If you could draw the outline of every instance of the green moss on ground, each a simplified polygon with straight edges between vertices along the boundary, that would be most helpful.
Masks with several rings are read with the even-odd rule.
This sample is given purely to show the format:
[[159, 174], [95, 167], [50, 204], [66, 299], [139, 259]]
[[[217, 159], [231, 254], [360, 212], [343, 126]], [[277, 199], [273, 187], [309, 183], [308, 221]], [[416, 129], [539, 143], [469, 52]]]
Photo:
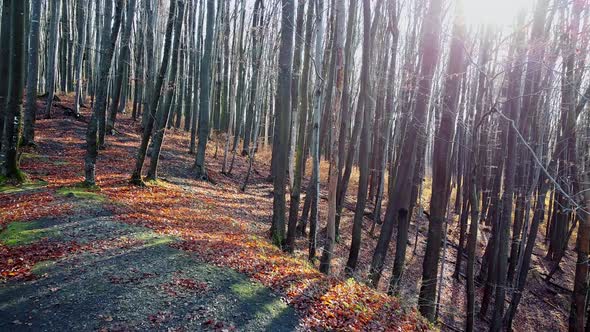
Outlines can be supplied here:
[[64, 196], [69, 197], [88, 200], [92, 200], [100, 202], [104, 202], [108, 199], [99, 193], [100, 192], [100, 188], [96, 186], [89, 186], [80, 184], [70, 187], [63, 187], [57, 190], [57, 193]]
[[42, 225], [40, 221], [35, 221], [31, 222], [14, 222], [9, 224], [0, 234], [0, 242], [8, 246], [19, 246], [26, 245], [47, 237], [51, 237], [57, 235], [58, 231], [53, 228], [47, 228]]
[[50, 269], [55, 263], [56, 262], [49, 260], [45, 260], [47, 261], [42, 261], [35, 264], [31, 270], [31, 273], [35, 275], [40, 276], [48, 272]]
[[25, 182], [19, 185], [14, 185], [6, 183], [7, 184], [1, 184], [4, 182], [0, 178], [0, 194], [13, 194], [38, 189], [44, 187], [48, 184], [46, 181], [33, 181]]
[[170, 236], [160, 235], [151, 231], [146, 231], [142, 232], [133, 234], [135, 238], [145, 242], [145, 246], [153, 246], [170, 244], [178, 240], [174, 237]]
[[175, 188], [175, 186], [164, 179], [159, 179], [153, 180], [149, 179], [145, 179], [143, 183], [147, 186], [159, 187], [164, 188]]

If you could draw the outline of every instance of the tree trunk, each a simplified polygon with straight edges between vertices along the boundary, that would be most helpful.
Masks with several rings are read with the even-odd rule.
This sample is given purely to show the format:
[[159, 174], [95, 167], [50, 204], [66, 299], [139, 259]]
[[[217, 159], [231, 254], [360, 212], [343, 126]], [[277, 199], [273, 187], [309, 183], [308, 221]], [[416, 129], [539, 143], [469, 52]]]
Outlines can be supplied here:
[[42, 0], [32, 0], [31, 24], [29, 36], [28, 72], [26, 88], [27, 88], [27, 96], [26, 109], [24, 118], [23, 137], [23, 145], [34, 145], [36, 112], [37, 112], [37, 94], [39, 63], [39, 51], [40, 31], [41, 9]]
[[[357, 196], [357, 201], [354, 214], [351, 246], [346, 267], [347, 275], [351, 276], [356, 269], [361, 243], [362, 225], [367, 197], [368, 184], [370, 171], [369, 166], [371, 131], [371, 126], [374, 109], [374, 105], [371, 88], [369, 81], [370, 61], [372, 57], [371, 15], [370, 0], [363, 0], [363, 48], [360, 89], [359, 102], [365, 104], [364, 108], [360, 141], [359, 154], [359, 167], [360, 173]], [[349, 151], [349, 154], [354, 154], [354, 151]]]
[[56, 65], [58, 50], [58, 35], [59, 13], [60, 11], [59, 6], [60, 0], [51, 0], [51, 8], [50, 29], [48, 39], [47, 60], [45, 92], [47, 96], [45, 113], [45, 118], [47, 119], [51, 118], [51, 111], [55, 91], [56, 71]]
[[336, 202], [338, 175], [337, 171], [338, 163], [338, 146], [340, 115], [344, 78], [344, 34], [345, 10], [344, 1], [337, 1], [335, 9], [335, 36], [333, 52], [334, 65], [335, 85], [334, 99], [330, 111], [331, 115], [330, 124], [331, 128], [330, 143], [330, 167], [334, 171], [330, 172], [328, 183], [328, 205], [327, 228], [327, 235], [320, 263], [320, 271], [326, 274], [330, 274], [331, 263], [336, 235], [335, 218], [336, 220]]
[[246, 112], [246, 121], [244, 133], [244, 139], [242, 152], [242, 156], [247, 156], [249, 152], [249, 148], [253, 129], [254, 115], [254, 109], [258, 86], [259, 72], [261, 53], [261, 45], [259, 45], [262, 41], [262, 34], [261, 30], [264, 19], [264, 8], [262, 0], [257, 0], [255, 4], [254, 15], [252, 23], [251, 49], [252, 55], [252, 72], [250, 90], [250, 96], [248, 108]]
[[207, 14], [206, 33], [204, 45], [204, 54], [201, 62], [200, 81], [200, 99], [199, 112], [200, 110], [198, 133], [199, 139], [194, 167], [197, 179], [208, 179], [205, 164], [205, 157], [209, 131], [209, 119], [210, 97], [211, 77], [210, 79], [212, 54], [215, 11], [215, 7], [214, 0], [207, 0]]
[[[131, 47], [130, 43], [131, 35], [134, 19], [136, 3], [136, 0], [129, 0], [125, 17], [125, 28], [122, 35], [120, 45], [120, 53], [117, 66], [118, 72], [115, 79], [112, 104], [110, 109], [108, 122], [106, 128], [107, 132], [111, 132], [114, 130], [117, 113], [117, 109], [121, 98], [123, 83], [125, 80], [125, 76], [128, 76], [128, 70], [131, 59]], [[124, 101], [127, 96], [123, 96]]]
[[8, 59], [3, 59], [2, 62], [7, 61], [9, 70], [8, 80], [7, 101], [5, 111], [4, 127], [2, 141], [0, 165], [0, 175], [6, 180], [21, 182], [25, 181], [25, 175], [19, 170], [18, 159], [19, 146], [23, 101], [23, 94], [25, 78], [25, 47], [26, 43], [25, 26], [25, 6], [27, 1], [12, 1], [7, 6], [10, 8], [3, 7], [3, 9], [9, 9], [10, 27], [8, 31], [5, 31], [3, 26], [2, 34], [6, 33], [10, 33]]
[[275, 139], [273, 142], [273, 157], [275, 168], [273, 172], [273, 212], [271, 231], [271, 236], [274, 243], [282, 247], [285, 237], [285, 191], [286, 181], [285, 176], [287, 169], [287, 162], [289, 147], [289, 131], [291, 112], [291, 94], [293, 54], [293, 41], [294, 29], [293, 25], [294, 13], [294, 0], [282, 0], [282, 7], [281, 34], [279, 56], [279, 78], [277, 82], [277, 93], [275, 101], [276, 118], [275, 123]]
[[[311, 124], [312, 136], [311, 134], [312, 176], [307, 195], [311, 197], [310, 205], [311, 214], [310, 221], [309, 244], [309, 253], [308, 257], [310, 261], [314, 260], [316, 255], [317, 223], [319, 218], [318, 213], [319, 177], [320, 168], [319, 167], [319, 152], [320, 148], [319, 141], [319, 136], [321, 113], [321, 109], [323, 93], [323, 79], [318, 75], [316, 82], [313, 101], [314, 109]], [[323, 60], [322, 50], [324, 30], [323, 21], [324, 9], [323, 0], [315, 0], [316, 9], [315, 28], [315, 47], [316, 61], [321, 64]]]
[[83, 74], [82, 69], [87, 39], [87, 31], [88, 17], [87, 12], [90, 13], [92, 8], [92, 1], [87, 1], [86, 12], [84, 9], [85, 1], [81, 0], [78, 0], [77, 5], [77, 28], [78, 36], [74, 59], [75, 70], [74, 74], [76, 83], [75, 88], [75, 99], [74, 104], [76, 115], [80, 114], [80, 105], [84, 104], [83, 95]]
[[101, 48], [102, 54], [99, 68], [100, 76], [96, 97], [96, 101], [92, 115], [87, 128], [86, 139], [85, 174], [85, 184], [91, 186], [95, 186], [95, 168], [98, 152], [100, 131], [102, 125], [104, 127], [105, 116], [107, 104], [107, 99], [108, 77], [110, 71], [112, 58], [120, 27], [122, 11], [126, 0], [116, 0], [115, 17], [112, 29], [110, 28], [113, 0], [106, 0], [105, 5], [105, 25], [103, 29], [102, 42]]
[[[435, 319], [435, 310], [438, 306], [435, 299], [442, 231], [443, 224], [449, 222], [446, 220], [450, 188], [450, 164], [451, 144], [454, 134], [454, 121], [456, 116], [462, 75], [464, 68], [464, 28], [461, 13], [457, 13], [454, 25], [449, 61], [443, 95], [443, 103], [440, 115], [440, 123], [434, 139], [432, 185], [432, 194], [430, 204], [430, 212], [428, 234], [423, 264], [423, 273], [419, 301], [420, 312], [431, 321]], [[438, 43], [438, 38], [431, 41], [433, 43]], [[437, 59], [436, 54], [433, 61]], [[424, 53], [426, 58], [428, 53]]]
[[[9, 80], [0, 80], [0, 150], [3, 144], [7, 108], [8, 90]], [[1, 45], [8, 45], [10, 41], [10, 15], [11, 1], [2, 1], [2, 20], [0, 30], [0, 41]], [[9, 77], [10, 63], [10, 47], [0, 47], [0, 74], [3, 77]]]
[[[509, 118], [507, 145], [507, 150], [503, 181], [503, 189], [501, 203], [501, 216], [498, 228], [498, 237], [496, 242], [497, 252], [495, 273], [497, 278], [495, 280], [496, 286], [493, 317], [490, 323], [490, 330], [493, 332], [502, 330], [506, 292], [508, 259], [508, 253], [510, 226], [512, 222], [513, 199], [513, 195], [515, 187], [516, 157], [516, 139], [518, 127], [520, 110], [521, 80], [522, 72], [520, 60], [522, 62], [522, 49], [518, 49], [508, 77], [508, 91], [506, 107], [506, 113]], [[520, 48], [523, 43], [523, 33], [521, 32], [516, 37], [514, 42], [515, 47]], [[520, 26], [524, 18], [522, 14], [516, 26]]]
[[176, 90], [175, 85], [175, 81], [177, 76], [179, 52], [181, 48], [180, 39], [182, 30], [182, 26], [184, 14], [184, 0], [171, 0], [176, 2], [177, 11], [175, 21], [173, 45], [171, 64], [172, 66], [170, 71], [169, 82], [170, 86], [166, 90], [165, 102], [155, 115], [157, 120], [152, 140], [153, 142], [153, 149], [151, 153], [150, 165], [148, 170], [147, 179], [153, 181], [157, 180], [157, 170], [161, 148], [163, 143], [167, 122], [170, 112], [172, 101]]
[[[168, 70], [170, 53], [172, 45], [172, 35], [174, 27], [174, 20], [176, 1], [172, 0], [170, 3], [170, 10], [168, 18], [165, 38], [164, 51], [161, 67], [154, 85], [150, 101], [148, 107], [146, 107], [145, 112], [150, 114], [146, 117], [146, 122], [142, 134], [142, 139], [137, 154], [135, 167], [131, 178], [131, 182], [137, 185], [142, 185], [143, 183], [141, 178], [143, 165], [145, 160], [147, 150], [150, 137], [152, 132], [160, 95], [165, 77]], [[153, 42], [152, 35], [148, 33], [147, 39], [149, 44]]]
[[311, 47], [313, 28], [314, 4], [311, 2], [308, 8], [306, 25], [304, 57], [302, 76], [302, 80], [300, 80], [299, 93], [301, 100], [298, 129], [293, 188], [291, 193], [291, 197], [287, 237], [287, 248], [293, 253], [295, 236], [297, 232], [297, 225], [302, 181], [305, 171], [305, 155], [304, 150], [306, 134], [307, 120], [309, 116], [308, 88], [308, 84], [310, 68]]

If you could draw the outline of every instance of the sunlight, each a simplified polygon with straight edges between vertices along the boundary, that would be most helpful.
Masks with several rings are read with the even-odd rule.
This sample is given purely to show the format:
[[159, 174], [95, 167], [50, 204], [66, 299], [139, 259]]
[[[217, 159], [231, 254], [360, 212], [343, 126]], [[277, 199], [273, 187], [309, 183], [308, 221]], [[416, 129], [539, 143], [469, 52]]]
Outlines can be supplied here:
[[524, 8], [528, 11], [532, 10], [534, 1], [535, 0], [462, 0], [464, 16], [467, 24], [473, 25], [486, 24], [490, 24], [502, 28], [507, 27], [513, 24], [519, 10]]

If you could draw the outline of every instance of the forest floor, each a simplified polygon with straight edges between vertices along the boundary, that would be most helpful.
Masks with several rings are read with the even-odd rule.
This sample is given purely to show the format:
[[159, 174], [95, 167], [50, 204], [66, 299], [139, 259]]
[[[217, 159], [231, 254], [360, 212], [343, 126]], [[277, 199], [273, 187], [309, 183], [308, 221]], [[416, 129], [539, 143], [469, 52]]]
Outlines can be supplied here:
[[116, 331], [139, 330], [264, 330], [275, 331], [343, 329], [424, 331], [432, 328], [409, 306], [392, 297], [351, 280], [323, 275], [306, 260], [283, 253], [267, 239], [272, 201], [272, 185], [267, 182], [269, 161], [261, 155], [244, 193], [239, 188], [246, 174], [247, 160], [238, 156], [232, 176], [221, 175], [222, 145], [215, 158], [216, 142], [211, 142], [207, 160], [211, 182], [197, 181], [191, 169], [194, 157], [188, 154], [188, 134], [173, 130], [167, 134], [160, 162], [160, 180], [141, 188], [128, 184], [139, 139], [137, 124], [124, 114], [119, 118], [116, 135], [107, 137], [107, 149], [100, 151], [96, 172], [99, 189], [80, 188], [83, 175], [84, 140], [88, 110], [84, 110], [82, 119], [65, 116], [62, 106], [72, 105], [69, 96], [60, 96], [62, 102], [55, 102], [54, 117], [48, 120], [38, 117], [36, 135], [37, 147], [26, 149], [21, 156], [21, 166], [30, 179], [24, 186], [0, 186], [0, 330], [95, 330]]
[[[407, 268], [402, 280], [400, 299], [385, 295], [395, 249], [392, 241], [379, 291], [344, 278], [342, 271], [347, 259], [356, 191], [354, 173], [342, 219], [341, 238], [335, 249], [333, 276], [327, 277], [318, 272], [316, 263], [307, 262], [307, 241], [298, 238], [296, 255], [286, 255], [270, 243], [268, 236], [272, 210], [272, 184], [266, 181], [270, 167], [270, 153], [262, 148], [256, 159], [253, 172], [245, 192], [239, 191], [247, 170], [247, 159], [238, 156], [231, 176], [221, 174], [224, 142], [210, 141], [207, 159], [210, 182], [196, 181], [191, 170], [195, 156], [188, 154], [189, 135], [181, 131], [167, 131], [160, 162], [160, 181], [136, 188], [128, 183], [139, 140], [138, 126], [123, 114], [118, 122], [116, 135], [107, 137], [107, 149], [100, 152], [96, 173], [100, 189], [90, 190], [76, 187], [83, 179], [85, 122], [64, 115], [59, 105], [68, 105], [69, 97], [60, 97], [65, 101], [56, 105], [53, 120], [37, 119], [37, 148], [25, 151], [20, 160], [31, 182], [21, 187], [2, 187], [0, 194], [0, 316], [0, 330], [11, 327], [34, 330], [36, 326], [58, 331], [68, 327], [112, 330], [165, 329], [257, 330], [302, 329], [426, 330], [431, 328], [415, 313], [428, 223], [420, 215], [413, 219], [407, 257]], [[539, 239], [528, 281], [514, 326], [517, 331], [565, 331], [575, 260], [573, 253], [569, 250], [551, 285], [541, 280], [552, 264], [542, 259], [546, 251]], [[465, 292], [463, 276], [458, 282], [453, 277], [458, 227], [456, 220], [449, 224], [449, 238], [440, 308], [441, 330], [461, 330], [464, 325]], [[376, 241], [369, 233], [371, 222], [366, 217], [358, 273], [358, 280], [365, 278]], [[325, 226], [326, 200], [322, 199], [320, 205], [320, 231]], [[490, 234], [488, 229], [482, 227], [479, 257]], [[429, 202], [429, 189], [426, 181], [422, 201]], [[485, 320], [477, 319], [477, 329], [485, 329]], [[322, 180], [327, 176], [327, 166], [322, 163]], [[328, 196], [322, 187], [321, 198]]]

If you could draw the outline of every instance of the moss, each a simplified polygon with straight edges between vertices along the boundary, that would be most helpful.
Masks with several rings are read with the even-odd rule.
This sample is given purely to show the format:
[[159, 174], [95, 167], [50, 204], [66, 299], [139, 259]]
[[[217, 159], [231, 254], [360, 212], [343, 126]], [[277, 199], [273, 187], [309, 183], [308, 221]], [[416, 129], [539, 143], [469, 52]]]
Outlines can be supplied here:
[[80, 199], [88, 200], [92, 200], [100, 202], [103, 202], [107, 200], [107, 198], [99, 193], [101, 189], [95, 185], [87, 185], [82, 183], [71, 187], [63, 187], [57, 190], [57, 193], [67, 197], [72, 197]]
[[272, 238], [272, 243], [277, 246], [277, 247], [282, 248], [282, 247], [285, 242], [285, 240], [283, 236], [279, 234], [274, 234]]
[[29, 244], [44, 238], [54, 236], [59, 232], [51, 228], [46, 228], [42, 226], [41, 222], [37, 221], [31, 222], [14, 222], [8, 225], [5, 230], [0, 233], [0, 242], [8, 246], [20, 246]]
[[145, 246], [151, 246], [166, 245], [175, 242], [176, 240], [174, 237], [170, 236], [166, 236], [160, 235], [150, 231], [144, 231], [146, 232], [142, 232], [134, 234], [135, 238], [145, 242]]
[[102, 189], [97, 185], [95, 183], [91, 184], [85, 181], [83, 181], [74, 185], [73, 188], [77, 188], [84, 189], [91, 191], [99, 191]]
[[39, 154], [23, 152], [20, 156], [21, 160], [24, 159], [41, 159], [41, 161], [46, 161], [50, 159], [47, 156], [43, 155], [39, 155]]
[[[35, 181], [31, 182], [22, 182], [24, 183], [18, 185], [2, 184], [0, 186], [0, 193], [7, 194], [11, 194], [28, 191], [38, 189], [44, 187], [48, 184], [46, 181]], [[2, 181], [0, 178], [0, 183], [2, 183]]]
[[21, 170], [17, 167], [15, 170], [11, 170], [9, 175], [8, 176], [4, 175], [0, 175], [0, 188], [6, 186], [19, 186], [23, 184], [24, 183], [28, 182], [28, 177], [26, 173]]
[[174, 188], [174, 185], [170, 183], [165, 180], [161, 179], [147, 179], [147, 177], [144, 181], [144, 184], [148, 186], [154, 186], [164, 188]]
[[248, 280], [243, 280], [243, 281], [231, 285], [231, 290], [237, 295], [241, 298], [246, 299], [250, 299], [256, 296], [257, 292], [260, 290], [260, 286], [259, 286]]
[[282, 315], [287, 310], [287, 306], [282, 301], [280, 297], [268, 298], [264, 295], [265, 289], [262, 285], [251, 281], [247, 279], [244, 279], [230, 286], [231, 291], [235, 294], [240, 302], [247, 303], [253, 303], [252, 307], [255, 308], [254, 316], [266, 317], [272, 320]]
[[264, 308], [267, 313], [272, 319], [276, 319], [277, 318], [284, 313], [287, 309], [286, 305], [282, 302], [280, 298], [277, 298], [272, 301], [268, 303], [264, 304]]
[[42, 261], [35, 264], [31, 270], [31, 272], [35, 275], [39, 276], [44, 274], [48, 272], [50, 268], [54, 265], [54, 261], [46, 260], [48, 261]]

